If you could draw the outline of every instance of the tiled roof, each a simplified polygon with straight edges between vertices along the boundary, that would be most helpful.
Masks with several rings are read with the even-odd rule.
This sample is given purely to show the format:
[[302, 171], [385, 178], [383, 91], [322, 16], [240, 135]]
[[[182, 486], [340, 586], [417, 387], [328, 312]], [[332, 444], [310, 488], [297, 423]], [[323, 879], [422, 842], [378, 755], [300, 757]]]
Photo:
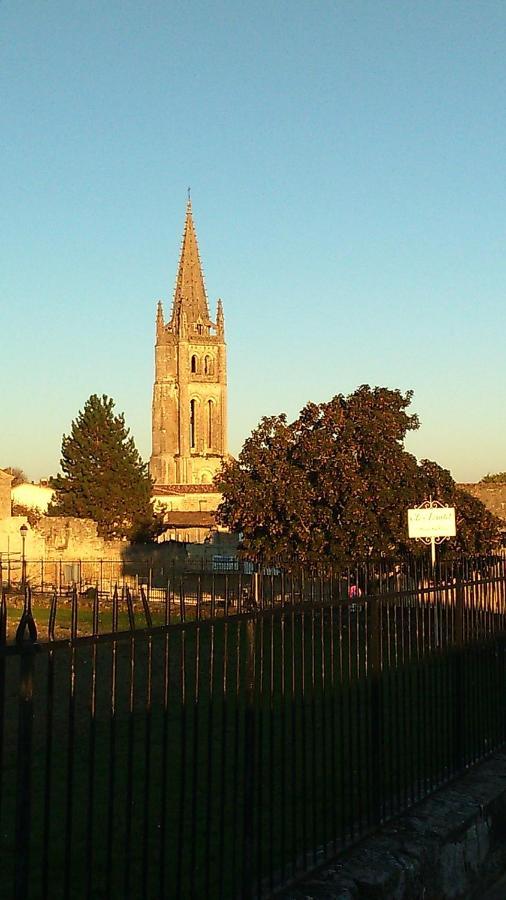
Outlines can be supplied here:
[[218, 494], [220, 493], [214, 485], [210, 484], [190, 484], [186, 485], [180, 484], [175, 484], [163, 485], [155, 484], [153, 491], [153, 495], [158, 495], [163, 496], [167, 495], [202, 494]]
[[164, 521], [167, 526], [178, 527], [195, 527], [210, 528], [214, 526], [215, 522], [214, 514], [209, 511], [167, 511], [164, 515]]

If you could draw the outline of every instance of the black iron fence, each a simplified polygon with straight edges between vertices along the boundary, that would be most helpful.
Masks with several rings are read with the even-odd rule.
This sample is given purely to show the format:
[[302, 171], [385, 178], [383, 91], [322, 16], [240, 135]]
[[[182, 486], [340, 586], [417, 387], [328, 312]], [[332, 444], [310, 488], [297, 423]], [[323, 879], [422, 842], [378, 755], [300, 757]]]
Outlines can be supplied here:
[[15, 594], [3, 591], [0, 621], [0, 897], [265, 897], [407, 808], [506, 741], [506, 571], [503, 557], [448, 562], [434, 574], [413, 562], [375, 566], [326, 577], [280, 573], [200, 573], [181, 576], [148, 599], [146, 588], [119, 587], [107, 595], [96, 588], [85, 595], [34, 594], [28, 588], [21, 608]]

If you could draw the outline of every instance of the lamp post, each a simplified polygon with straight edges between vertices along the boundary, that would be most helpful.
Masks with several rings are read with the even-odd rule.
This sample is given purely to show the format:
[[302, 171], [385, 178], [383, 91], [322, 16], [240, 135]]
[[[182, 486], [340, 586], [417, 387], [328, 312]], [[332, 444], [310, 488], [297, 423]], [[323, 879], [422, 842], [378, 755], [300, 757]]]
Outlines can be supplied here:
[[23, 523], [20, 528], [20, 532], [22, 543], [22, 575], [21, 582], [23, 591], [26, 589], [26, 558], [25, 551], [26, 537], [28, 530], [27, 524]]

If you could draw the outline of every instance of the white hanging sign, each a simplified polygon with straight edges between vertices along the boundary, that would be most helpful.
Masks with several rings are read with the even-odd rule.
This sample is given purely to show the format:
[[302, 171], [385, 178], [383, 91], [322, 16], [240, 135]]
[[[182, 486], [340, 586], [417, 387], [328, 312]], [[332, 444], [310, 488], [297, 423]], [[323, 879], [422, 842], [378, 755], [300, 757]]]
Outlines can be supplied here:
[[410, 538], [427, 539], [442, 537], [452, 537], [456, 536], [455, 507], [433, 506], [426, 508], [418, 508], [408, 509], [408, 532]]

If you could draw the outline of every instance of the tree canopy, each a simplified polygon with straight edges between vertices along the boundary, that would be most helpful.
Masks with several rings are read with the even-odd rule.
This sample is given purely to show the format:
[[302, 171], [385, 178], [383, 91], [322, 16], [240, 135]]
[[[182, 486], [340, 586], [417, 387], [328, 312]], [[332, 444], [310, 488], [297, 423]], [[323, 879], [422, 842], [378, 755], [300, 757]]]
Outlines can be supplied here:
[[4, 468], [4, 471], [11, 475], [12, 477], [11, 487], [14, 487], [26, 482], [27, 480], [26, 474], [22, 468], [15, 466], [8, 466]]
[[506, 472], [499, 472], [494, 474], [489, 473], [482, 478], [480, 483], [489, 484], [506, 484]]
[[480, 503], [457, 489], [450, 475], [434, 463], [425, 461], [419, 466], [415, 457], [403, 448], [406, 433], [419, 427], [418, 416], [407, 412], [413, 393], [363, 385], [347, 397], [339, 394], [327, 403], [305, 405], [295, 422], [288, 423], [285, 414], [264, 418], [246, 441], [238, 459], [225, 462], [217, 481], [224, 498], [218, 510], [219, 522], [242, 535], [243, 551], [252, 558], [264, 562], [278, 562], [319, 566], [329, 561], [341, 565], [376, 555], [414, 549], [407, 533], [407, 508], [418, 504], [431, 494], [444, 502], [459, 498], [459, 516], [470, 522], [469, 529], [461, 527], [459, 540], [467, 545], [472, 532], [474, 544], [484, 545], [492, 532], [494, 519]]
[[150, 502], [152, 483], [146, 466], [141, 459], [129, 430], [125, 425], [124, 414], [114, 414], [114, 401], [106, 396], [92, 395], [72, 423], [70, 435], [62, 438], [61, 473], [51, 480], [55, 495], [47, 513], [51, 515], [91, 518], [97, 523], [99, 534], [109, 539], [126, 538], [133, 540], [150, 540], [159, 528]]

